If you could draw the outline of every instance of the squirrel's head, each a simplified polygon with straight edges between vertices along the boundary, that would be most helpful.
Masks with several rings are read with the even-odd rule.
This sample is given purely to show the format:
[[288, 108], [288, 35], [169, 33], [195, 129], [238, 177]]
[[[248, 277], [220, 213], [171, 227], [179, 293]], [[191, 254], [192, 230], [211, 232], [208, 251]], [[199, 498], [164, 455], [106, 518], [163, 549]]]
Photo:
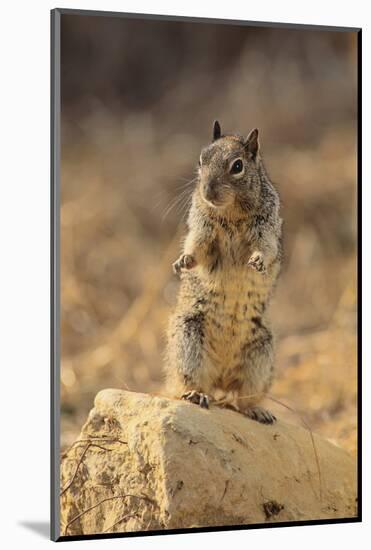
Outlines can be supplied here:
[[258, 129], [252, 130], [246, 138], [235, 135], [222, 135], [219, 122], [215, 120], [213, 128], [213, 140], [211, 144], [202, 149], [199, 162], [199, 188], [202, 199], [211, 207], [224, 210], [237, 204], [244, 206], [252, 205], [258, 193], [258, 168], [260, 163], [258, 133]]

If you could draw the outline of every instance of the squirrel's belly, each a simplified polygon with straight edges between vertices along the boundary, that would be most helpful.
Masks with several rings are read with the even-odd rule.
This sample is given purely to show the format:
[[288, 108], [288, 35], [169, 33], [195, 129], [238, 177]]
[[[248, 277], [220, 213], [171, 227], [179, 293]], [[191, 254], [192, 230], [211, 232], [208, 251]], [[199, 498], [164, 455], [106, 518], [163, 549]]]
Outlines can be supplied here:
[[256, 337], [257, 324], [261, 324], [271, 290], [272, 282], [271, 277], [256, 272], [245, 265], [228, 269], [221, 270], [212, 277], [204, 277], [196, 270], [188, 276], [184, 277], [181, 289], [181, 295], [178, 305], [178, 315], [187, 317], [192, 316], [195, 308], [202, 313], [202, 333], [204, 352], [216, 370], [238, 362], [243, 347]]
[[207, 348], [207, 352], [214, 364], [222, 366], [231, 365], [238, 362], [242, 347], [255, 338], [256, 325], [261, 323], [270, 291], [271, 283], [267, 277], [259, 273], [251, 272], [248, 268], [235, 273], [230, 273], [230, 278], [220, 279], [219, 284], [214, 286], [213, 298], [208, 305], [207, 313], [205, 317], [205, 344]]

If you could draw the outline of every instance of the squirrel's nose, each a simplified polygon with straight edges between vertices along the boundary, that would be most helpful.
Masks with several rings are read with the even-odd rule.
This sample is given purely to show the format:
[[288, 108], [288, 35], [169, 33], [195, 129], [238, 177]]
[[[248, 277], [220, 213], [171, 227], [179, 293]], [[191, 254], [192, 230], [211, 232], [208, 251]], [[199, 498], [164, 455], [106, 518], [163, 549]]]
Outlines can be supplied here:
[[215, 180], [211, 180], [206, 184], [205, 189], [205, 198], [208, 200], [212, 200], [216, 198], [217, 198], [217, 183], [219, 183]]

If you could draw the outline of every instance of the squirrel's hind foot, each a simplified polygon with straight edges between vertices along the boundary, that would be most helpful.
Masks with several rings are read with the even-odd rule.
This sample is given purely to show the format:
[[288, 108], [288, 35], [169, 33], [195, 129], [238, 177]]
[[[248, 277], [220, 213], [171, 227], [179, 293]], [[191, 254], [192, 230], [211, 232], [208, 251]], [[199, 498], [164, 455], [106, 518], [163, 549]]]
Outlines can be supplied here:
[[255, 406], [250, 408], [243, 412], [244, 415], [254, 420], [264, 424], [273, 424], [277, 420], [275, 416], [267, 410], [263, 408], [258, 406]]
[[230, 403], [224, 403], [220, 405], [223, 408], [231, 410], [240, 413], [249, 418], [264, 424], [273, 424], [277, 420], [275, 416], [267, 410], [261, 407], [257, 406], [252, 407], [246, 410], [242, 410], [237, 406]]
[[201, 392], [195, 391], [197, 390], [193, 390], [187, 392], [182, 395], [181, 399], [188, 401], [192, 403], [200, 406], [200, 407], [208, 409], [209, 407], [209, 397], [205, 394]]

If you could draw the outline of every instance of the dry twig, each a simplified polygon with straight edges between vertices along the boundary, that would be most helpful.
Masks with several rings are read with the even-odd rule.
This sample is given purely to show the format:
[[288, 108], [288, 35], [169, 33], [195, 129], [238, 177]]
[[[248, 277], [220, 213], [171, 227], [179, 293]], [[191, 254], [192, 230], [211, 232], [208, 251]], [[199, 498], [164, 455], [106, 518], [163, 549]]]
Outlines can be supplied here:
[[67, 484], [62, 490], [60, 494], [60, 497], [70, 488], [74, 481], [84, 458], [89, 448], [94, 447], [98, 448], [105, 451], [110, 452], [114, 450], [102, 446], [92, 442], [95, 441], [105, 441], [106, 443], [113, 442], [119, 442], [123, 444], [127, 443], [123, 441], [118, 439], [108, 439], [104, 437], [91, 437], [93, 438], [77, 440], [64, 454], [64, 458], [76, 445], [88, 442], [85, 448], [80, 457], [73, 475], [71, 479]]
[[132, 518], [137, 517], [137, 514], [126, 514], [118, 520], [103, 531], [103, 533], [107, 533], [117, 525], [128, 519]]
[[[115, 443], [117, 442], [123, 444], [127, 444], [127, 442], [119, 439], [117, 438], [111, 438], [108, 436], [98, 436], [100, 437], [93, 436], [89, 436], [89, 438], [76, 440], [67, 450], [63, 452], [62, 457], [63, 458], [65, 458], [72, 449], [76, 446], [82, 443], [85, 443], [93, 441], [103, 441], [109, 444], [110, 443]], [[101, 447], [103, 449], [109, 451], [113, 449], [109, 449]], [[97, 447], [99, 447], [99, 445], [95, 444], [91, 444]]]
[[91, 445], [93, 444], [89, 443], [85, 448], [82, 453], [76, 467], [73, 475], [69, 482], [66, 485], [62, 490], [60, 494], [60, 497], [70, 488], [73, 483], [75, 479], [83, 459]]
[[150, 497], [143, 495], [123, 494], [125, 495], [119, 495], [105, 498], [97, 503], [84, 510], [68, 522], [65, 528], [65, 536], [67, 533], [67, 531], [71, 524], [72, 524], [86, 514], [106, 502], [120, 499], [131, 498], [129, 497], [145, 500], [153, 505], [156, 504]]

